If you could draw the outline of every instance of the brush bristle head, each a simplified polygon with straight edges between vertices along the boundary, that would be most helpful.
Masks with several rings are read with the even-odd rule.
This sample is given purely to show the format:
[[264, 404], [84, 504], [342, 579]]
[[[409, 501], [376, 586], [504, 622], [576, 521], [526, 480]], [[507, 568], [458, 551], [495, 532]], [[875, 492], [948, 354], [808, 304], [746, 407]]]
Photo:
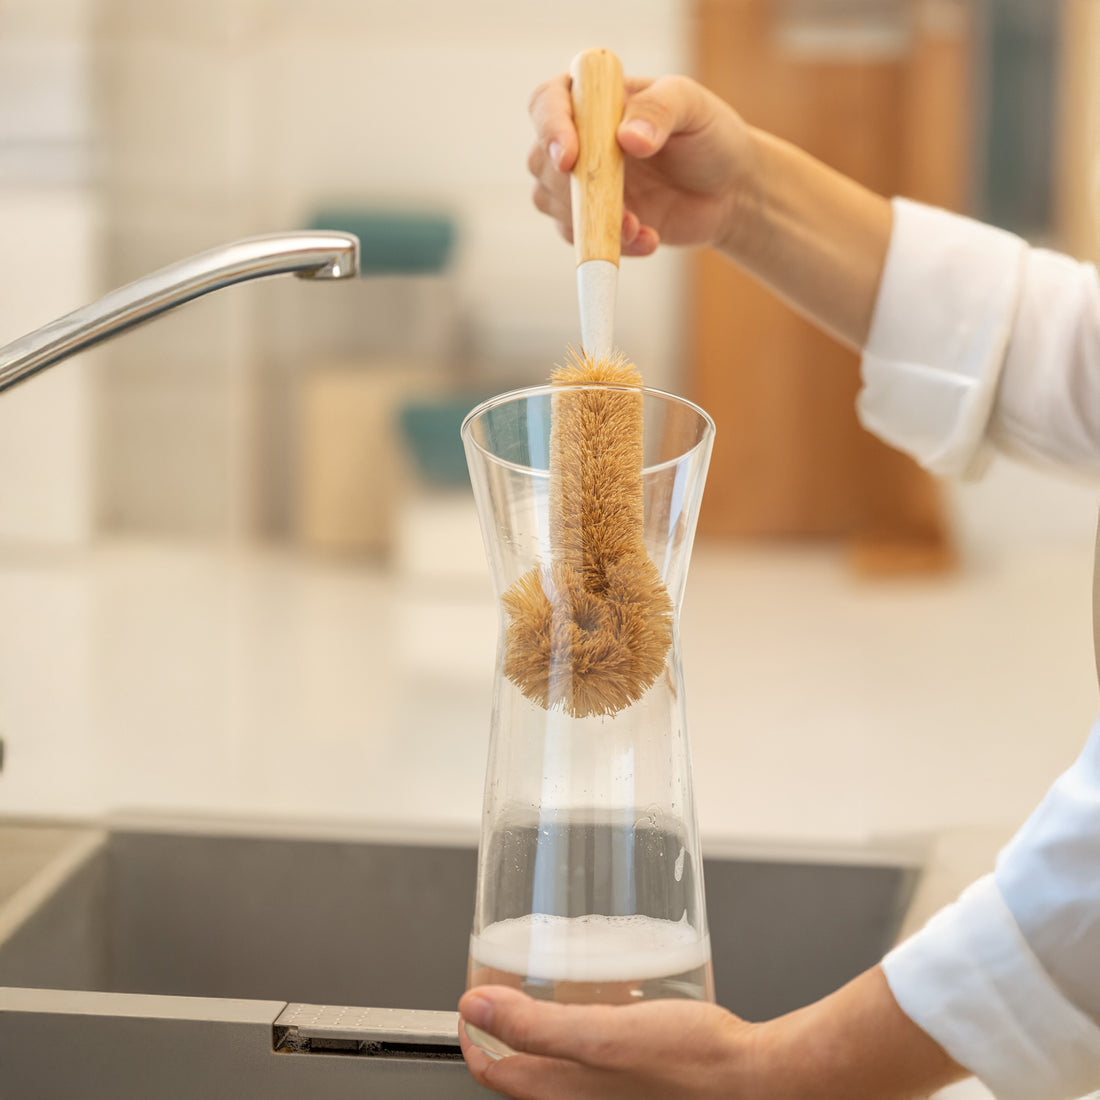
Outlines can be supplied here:
[[[594, 361], [575, 353], [568, 363], [555, 369], [551, 380], [564, 388], [554, 396], [550, 451], [551, 561], [530, 570], [505, 593], [502, 603], [510, 618], [505, 633], [504, 673], [529, 698], [547, 708], [559, 706], [575, 718], [613, 714], [639, 700], [661, 674], [672, 640], [672, 603], [663, 581], [644, 546], [641, 376], [634, 366], [621, 357]], [[594, 389], [572, 388], [589, 382], [625, 388]]]

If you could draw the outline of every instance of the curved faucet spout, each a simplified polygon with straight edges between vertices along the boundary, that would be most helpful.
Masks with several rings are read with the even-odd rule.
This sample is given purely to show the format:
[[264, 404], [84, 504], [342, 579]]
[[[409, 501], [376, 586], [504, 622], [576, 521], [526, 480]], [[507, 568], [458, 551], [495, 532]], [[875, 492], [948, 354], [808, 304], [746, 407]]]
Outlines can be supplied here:
[[260, 236], [233, 242], [160, 269], [42, 327], [0, 348], [0, 392], [57, 362], [195, 298], [236, 283], [272, 275], [292, 273], [307, 279], [341, 279], [356, 276], [359, 270], [359, 241], [351, 234], [328, 232], [303, 232]]

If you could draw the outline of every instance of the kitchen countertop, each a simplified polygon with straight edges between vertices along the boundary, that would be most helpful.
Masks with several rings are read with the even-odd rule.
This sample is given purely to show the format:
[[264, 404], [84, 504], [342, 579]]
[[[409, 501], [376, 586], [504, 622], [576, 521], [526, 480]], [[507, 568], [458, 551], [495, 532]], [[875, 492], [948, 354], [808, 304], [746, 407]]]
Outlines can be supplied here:
[[[475, 838], [479, 824], [496, 632], [496, 610], [484, 575], [435, 576], [313, 560], [285, 551], [117, 541], [65, 556], [0, 556], [0, 732], [8, 748], [0, 785], [0, 814], [82, 820], [120, 812], [320, 823]], [[1005, 829], [1022, 819], [1083, 743], [1096, 707], [1089, 604], [1091, 554], [1071, 547], [1022, 552], [939, 579], [859, 581], [833, 549], [697, 546], [681, 626], [699, 822], [705, 844], [849, 848], [901, 844], [959, 829]]]

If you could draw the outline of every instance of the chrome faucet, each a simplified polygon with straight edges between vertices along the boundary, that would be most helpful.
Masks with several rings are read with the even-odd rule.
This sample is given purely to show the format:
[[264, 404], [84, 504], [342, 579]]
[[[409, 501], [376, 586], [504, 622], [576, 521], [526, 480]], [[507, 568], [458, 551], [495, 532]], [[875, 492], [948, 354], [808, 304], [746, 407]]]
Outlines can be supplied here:
[[66, 358], [186, 302], [229, 285], [266, 276], [289, 273], [308, 279], [345, 279], [359, 274], [359, 241], [354, 235], [330, 232], [301, 232], [251, 237], [197, 255], [151, 273], [0, 348], [0, 392]]

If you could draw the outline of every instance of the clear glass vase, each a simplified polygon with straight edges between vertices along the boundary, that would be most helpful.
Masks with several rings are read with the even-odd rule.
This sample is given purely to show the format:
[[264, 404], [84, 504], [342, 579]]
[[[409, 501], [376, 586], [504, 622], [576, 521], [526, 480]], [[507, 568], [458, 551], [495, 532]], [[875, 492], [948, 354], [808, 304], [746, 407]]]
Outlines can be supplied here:
[[[507, 984], [544, 999], [622, 1003], [646, 998], [673, 997], [713, 1000], [714, 995], [678, 636], [679, 614], [714, 429], [710, 416], [686, 400], [656, 391], [584, 384], [533, 388], [495, 397], [472, 411], [463, 423], [462, 435], [501, 616], [468, 985]], [[595, 703], [570, 687], [582, 674], [550, 645], [544, 678], [536, 690], [516, 672], [514, 592], [527, 581], [557, 599], [553, 615], [582, 619], [575, 600], [562, 610], [558, 561], [571, 531], [584, 533], [590, 517], [568, 514], [577, 505], [552, 485], [551, 462], [555, 425], [566, 401], [607, 401], [610, 390], [641, 410], [641, 451], [634, 475], [644, 552], [667, 594], [665, 625], [665, 647], [627, 697], [600, 695]], [[576, 636], [591, 624], [567, 623]], [[622, 554], [642, 555], [639, 546], [626, 546]], [[617, 483], [596, 495], [617, 495]]]

